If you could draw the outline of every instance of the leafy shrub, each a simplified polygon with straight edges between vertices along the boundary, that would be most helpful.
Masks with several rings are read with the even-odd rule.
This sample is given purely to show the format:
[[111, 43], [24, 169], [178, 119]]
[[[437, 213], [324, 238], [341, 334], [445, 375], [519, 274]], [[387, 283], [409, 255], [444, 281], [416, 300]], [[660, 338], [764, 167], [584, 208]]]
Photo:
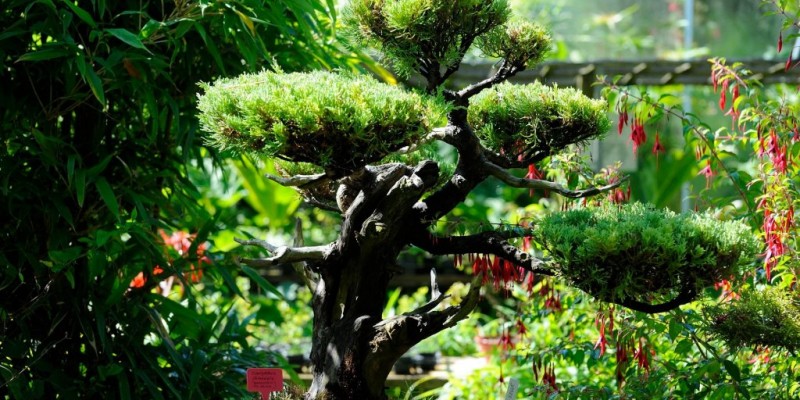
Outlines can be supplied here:
[[[393, 63], [396, 70], [403, 75], [407, 75], [423, 67], [429, 70], [440, 67], [451, 68], [457, 65], [475, 38], [506, 22], [509, 12], [506, 0], [469, 0], [438, 2], [422, 0], [385, 1], [380, 0], [353, 0], [343, 12], [343, 21], [353, 37], [364, 45], [377, 47]], [[430, 65], [422, 65], [423, 59]]]
[[606, 102], [599, 100], [588, 99], [575, 89], [552, 87], [537, 83], [522, 85], [503, 83], [489, 90], [483, 91], [470, 100], [469, 122], [484, 145], [507, 156], [510, 160], [515, 161], [521, 156], [526, 159], [533, 157], [541, 158], [568, 144], [583, 141], [600, 136], [607, 131], [610, 123], [606, 115]]
[[733, 350], [748, 345], [756, 348], [760, 346], [779, 347], [795, 352], [800, 346], [800, 305], [797, 298], [793, 298], [790, 294], [779, 288], [767, 287], [762, 290], [750, 290], [743, 292], [738, 300], [707, 307], [705, 311], [712, 321], [709, 330], [726, 341]]
[[[226, 315], [226, 304], [205, 308], [196, 294], [224, 293], [227, 298], [237, 292], [226, 263], [217, 261], [196, 287], [183, 277], [198, 261], [197, 252], [206, 242], [212, 226], [223, 221], [197, 201], [197, 186], [188, 178], [192, 166], [212, 164], [213, 152], [200, 145], [195, 106], [196, 82], [223, 74], [257, 70], [266, 66], [264, 54], [274, 55], [275, 62], [287, 69], [333, 66], [359, 61], [351, 52], [344, 57], [325, 26], [330, 24], [329, 8], [316, 0], [270, 1], [163, 2], [131, 0], [51, 1], [9, 0], [0, 9], [0, 88], [0, 194], [0, 338], [0, 397], [25, 399], [80, 398], [220, 398], [244, 395], [243, 367], [275, 362], [247, 342], [247, 328], [236, 315]], [[172, 231], [185, 229], [197, 236], [187, 252], [171, 261], [158, 229]], [[153, 295], [160, 282], [174, 278], [183, 288], [182, 295], [173, 290], [171, 297]], [[316, 55], [287, 50], [290, 38], [298, 48], [314, 49]]]
[[414, 143], [430, 130], [431, 116], [425, 101], [420, 95], [385, 84], [365, 76], [317, 71], [303, 74], [289, 74], [265, 72], [218, 80], [210, 85], [205, 85], [205, 93], [200, 97], [199, 106], [203, 128], [213, 133], [212, 140], [220, 147], [312, 164], [334, 170], [349, 171], [380, 159], [404, 146]]
[[687, 287], [698, 289], [709, 286], [734, 274], [740, 266], [753, 260], [758, 250], [756, 239], [745, 225], [735, 221], [719, 221], [709, 214], [676, 214], [668, 210], [656, 209], [637, 203], [618, 207], [612, 206], [578, 209], [550, 214], [540, 220], [535, 229], [535, 235], [542, 243], [547, 254], [552, 257], [560, 274], [575, 286], [603, 300], [618, 300], [638, 298], [644, 293], [667, 296]]
[[513, 65], [527, 66], [531, 64], [537, 64], [547, 53], [551, 44], [550, 36], [544, 28], [538, 25], [519, 18], [513, 18], [504, 25], [494, 29], [487, 34], [478, 38], [476, 43], [483, 53], [491, 57], [503, 59]]

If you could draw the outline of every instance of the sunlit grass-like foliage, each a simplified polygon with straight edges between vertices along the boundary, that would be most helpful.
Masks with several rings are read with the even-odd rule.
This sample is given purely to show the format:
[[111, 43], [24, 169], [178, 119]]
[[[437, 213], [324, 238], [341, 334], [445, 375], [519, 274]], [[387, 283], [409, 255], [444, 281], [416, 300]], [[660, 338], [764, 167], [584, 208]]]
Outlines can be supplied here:
[[711, 323], [709, 327], [710, 331], [726, 341], [733, 350], [745, 346], [762, 346], [779, 347], [792, 351], [800, 349], [800, 299], [791, 297], [790, 293], [783, 289], [768, 287], [763, 290], [750, 290], [741, 294], [741, 298], [713, 306], [705, 308], [706, 315], [710, 317]]
[[607, 205], [598, 207], [583, 208], [550, 214], [539, 221], [535, 231], [546, 252], [553, 260], [559, 273], [571, 284], [603, 300], [644, 299], [654, 296], [673, 296], [684, 287], [700, 289], [733, 275], [739, 267], [753, 261], [759, 248], [755, 237], [744, 224], [734, 221], [719, 221], [709, 214], [680, 214], [635, 203], [622, 206]]
[[577, 143], [600, 136], [608, 130], [610, 123], [606, 113], [606, 102], [590, 99], [574, 89], [553, 87], [537, 83], [522, 85], [503, 83], [475, 96], [470, 102], [469, 122], [485, 146], [506, 156], [511, 160], [545, 156], [570, 144]]
[[264, 72], [223, 79], [204, 85], [205, 92], [199, 99], [200, 118], [203, 128], [211, 133], [211, 143], [221, 148], [291, 161], [311, 163], [329, 170], [347, 172], [378, 160], [403, 147], [414, 143], [431, 130], [431, 122], [441, 119], [430, 114], [442, 108], [430, 107], [434, 100], [398, 87], [384, 84], [370, 77], [321, 71], [306, 73], [285, 73]]
[[539, 25], [519, 18], [513, 18], [507, 23], [492, 30], [476, 40], [477, 47], [487, 56], [506, 60], [511, 66], [529, 67], [538, 63], [547, 53], [551, 45], [551, 39], [546, 29]]
[[382, 51], [399, 74], [406, 76], [422, 67], [426, 68], [451, 67], [458, 63], [475, 38], [506, 22], [509, 15], [507, 0], [398, 0], [394, 1], [376, 0], [352, 0], [343, 11], [344, 24], [351, 36], [363, 45], [372, 46]]

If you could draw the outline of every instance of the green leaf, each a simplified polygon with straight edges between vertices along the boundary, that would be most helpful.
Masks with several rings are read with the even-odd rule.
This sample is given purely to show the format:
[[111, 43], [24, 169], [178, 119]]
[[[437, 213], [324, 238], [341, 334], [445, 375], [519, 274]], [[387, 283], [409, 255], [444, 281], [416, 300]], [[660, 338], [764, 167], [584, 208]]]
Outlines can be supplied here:
[[693, 346], [693, 342], [687, 339], [684, 339], [679, 342], [676, 347], [675, 350], [676, 353], [683, 354], [687, 353], [691, 350]]
[[225, 67], [218, 49], [216, 45], [213, 41], [209, 39], [207, 34], [204, 28], [201, 24], [195, 23], [193, 26], [200, 36], [206, 46], [206, 50], [210, 53], [223, 75], [228, 75], [225, 71]]
[[669, 325], [669, 335], [672, 340], [675, 340], [680, 334], [683, 328], [681, 324], [678, 322], [674, 320], [670, 320]]
[[50, 250], [48, 253], [49, 258], [57, 265], [53, 265], [53, 270], [57, 272], [64, 268], [70, 263], [75, 260], [80, 256], [83, 249], [80, 247], [75, 246], [64, 250]]
[[118, 380], [120, 395], [120, 399], [125, 400], [131, 400], [131, 394], [130, 385], [128, 381], [128, 378], [126, 374], [121, 374], [118, 376]]
[[214, 270], [219, 273], [223, 280], [230, 289], [238, 296], [244, 298], [244, 295], [239, 288], [236, 283], [234, 278], [228, 269], [222, 266]]
[[111, 28], [104, 30], [129, 45], [136, 48], [144, 50], [150, 52], [146, 47], [141, 41], [138, 36], [127, 30], [122, 28]]
[[736, 364], [731, 361], [726, 359], [722, 361], [723, 364], [725, 368], [734, 380], [738, 382], [741, 381], [741, 374], [740, 370]]
[[59, 46], [58, 47], [52, 46], [43, 47], [43, 48], [39, 50], [31, 52], [26, 53], [19, 57], [16, 62], [36, 61], [40, 61], [64, 57], [70, 54], [66, 48]]
[[116, 375], [122, 372], [125, 369], [121, 365], [116, 363], [111, 364], [98, 366], [98, 371], [100, 379], [104, 380], [109, 377]]
[[93, 28], [98, 28], [96, 23], [88, 12], [75, 4], [71, 1], [67, 0], [62, 0], [78, 17], [89, 25]]
[[246, 26], [254, 37], [257, 33], [255, 29], [254, 23], [252, 19], [248, 16], [238, 10], [237, 11], [234, 7], [233, 11], [237, 14], [244, 25]]
[[256, 282], [261, 289], [274, 295], [279, 299], [286, 300], [279, 290], [278, 292], [276, 287], [270, 283], [265, 279], [256, 271], [251, 268], [246, 266], [242, 266], [242, 271], [249, 277]]
[[111, 187], [107, 181], [104, 177], [100, 177], [96, 180], [95, 185], [101, 197], [109, 209], [116, 218], [119, 218], [119, 205], [113, 191]]
[[79, 207], [82, 207], [85, 199], [85, 174], [83, 170], [79, 170], [75, 175], [75, 185], [76, 199]]
[[87, 66], [84, 71], [83, 77], [90, 87], [91, 91], [103, 107], [106, 107], [106, 102], [104, 90], [102, 81], [92, 68]]

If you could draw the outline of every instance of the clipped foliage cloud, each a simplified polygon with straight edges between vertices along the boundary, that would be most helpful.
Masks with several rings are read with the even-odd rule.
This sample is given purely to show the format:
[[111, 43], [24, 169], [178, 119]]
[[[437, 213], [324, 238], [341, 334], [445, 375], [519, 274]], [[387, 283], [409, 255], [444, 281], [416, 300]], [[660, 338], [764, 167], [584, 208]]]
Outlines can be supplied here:
[[526, 67], [539, 63], [547, 53], [551, 45], [551, 37], [544, 27], [517, 17], [512, 19], [504, 25], [497, 27], [476, 40], [477, 45], [486, 56], [503, 59], [513, 66]]
[[705, 308], [705, 312], [711, 322], [709, 330], [727, 342], [732, 349], [737, 349], [743, 346], [757, 346], [780, 347], [792, 351], [800, 350], [800, 299], [793, 297], [783, 289], [772, 287], [768, 287], [763, 290], [750, 290], [743, 293], [739, 299]]
[[589, 99], [576, 89], [546, 86], [538, 83], [519, 85], [503, 83], [480, 93], [470, 100], [469, 122], [485, 146], [506, 156], [511, 160], [545, 156], [570, 144], [579, 142], [602, 135], [608, 130], [610, 123], [606, 113], [607, 106], [604, 101]]
[[603, 300], [639, 299], [648, 295], [667, 297], [673, 296], [684, 287], [704, 288], [733, 275], [739, 267], [752, 261], [759, 249], [756, 239], [747, 226], [737, 221], [719, 221], [709, 214], [676, 214], [668, 210], [657, 209], [637, 203], [620, 206], [608, 205], [553, 213], [540, 220], [535, 235], [541, 242], [546, 252], [554, 260], [560, 274], [573, 285]]
[[306, 162], [334, 171], [352, 171], [368, 163], [378, 161], [394, 151], [418, 141], [441, 118], [432, 115], [442, 109], [432, 106], [434, 100], [378, 81], [369, 77], [343, 73], [318, 71], [307, 73], [285, 73], [264, 72], [223, 79], [204, 85], [204, 92], [199, 98], [200, 119], [203, 129], [211, 133], [211, 143], [221, 148], [297, 162]]
[[[343, 12], [343, 19], [350, 35], [359, 43], [379, 49], [393, 64], [398, 73], [406, 75], [423, 67], [451, 67], [460, 61], [466, 50], [475, 38], [506, 22], [510, 13], [506, 0], [469, 0], [447, 1], [415, 0], [352, 0]], [[420, 65], [424, 63], [432, 62], [439, 65]]]

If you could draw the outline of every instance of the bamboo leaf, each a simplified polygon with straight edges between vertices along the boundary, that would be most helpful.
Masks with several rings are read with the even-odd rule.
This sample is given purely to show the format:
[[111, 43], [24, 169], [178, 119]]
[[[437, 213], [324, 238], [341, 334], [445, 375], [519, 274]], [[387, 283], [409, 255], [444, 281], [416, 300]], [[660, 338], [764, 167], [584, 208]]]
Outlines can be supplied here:
[[93, 69], [87, 65], [82, 76], [89, 86], [96, 99], [100, 102], [100, 103], [104, 108], [106, 106], [106, 102], [104, 90], [102, 81]]
[[73, 12], [76, 15], [82, 20], [93, 28], [97, 28], [97, 25], [89, 13], [72, 2], [68, 0], [62, 0]]
[[62, 47], [49, 46], [40, 50], [35, 51], [26, 53], [19, 57], [16, 61], [17, 62], [40, 61], [54, 59], [64, 57], [69, 54], [68, 50]]
[[242, 271], [249, 277], [255, 281], [260, 288], [278, 297], [278, 299], [285, 300], [284, 296], [278, 291], [276, 287], [263, 278], [258, 272], [251, 268], [246, 266], [242, 266]]
[[76, 199], [79, 207], [82, 207], [85, 199], [85, 172], [82, 170], [78, 170], [75, 176], [75, 185]]
[[245, 26], [250, 30], [251, 34], [255, 36], [256, 32], [253, 20], [245, 14], [234, 8], [233, 10], [239, 17]]
[[137, 35], [125, 29], [121, 28], [112, 28], [104, 30], [119, 39], [125, 43], [133, 47], [144, 50], [149, 52], [145, 45], [140, 40]]
[[100, 177], [95, 181], [95, 185], [101, 197], [109, 209], [113, 214], [117, 218], [119, 218], [119, 205], [113, 191], [111, 187], [107, 181], [104, 177]]

